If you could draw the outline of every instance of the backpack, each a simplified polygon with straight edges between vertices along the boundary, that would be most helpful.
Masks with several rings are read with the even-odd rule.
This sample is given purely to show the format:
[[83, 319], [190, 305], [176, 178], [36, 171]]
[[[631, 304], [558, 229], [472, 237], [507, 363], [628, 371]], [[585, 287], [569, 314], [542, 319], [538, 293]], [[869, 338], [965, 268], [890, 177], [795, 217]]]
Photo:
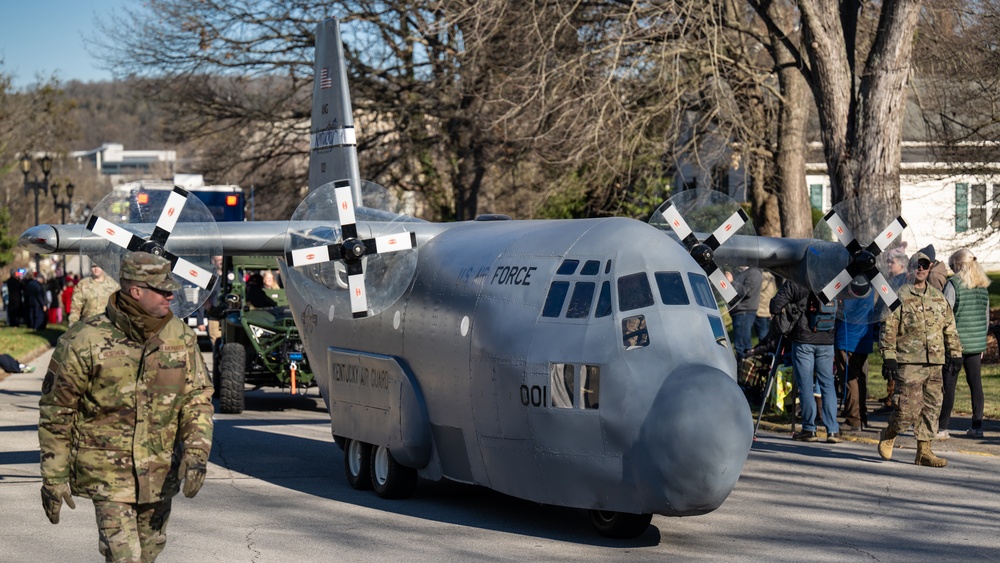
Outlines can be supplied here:
[[835, 301], [823, 305], [814, 294], [810, 294], [807, 303], [806, 315], [809, 329], [815, 332], [828, 332], [833, 330], [835, 326], [836, 314], [837, 307]]

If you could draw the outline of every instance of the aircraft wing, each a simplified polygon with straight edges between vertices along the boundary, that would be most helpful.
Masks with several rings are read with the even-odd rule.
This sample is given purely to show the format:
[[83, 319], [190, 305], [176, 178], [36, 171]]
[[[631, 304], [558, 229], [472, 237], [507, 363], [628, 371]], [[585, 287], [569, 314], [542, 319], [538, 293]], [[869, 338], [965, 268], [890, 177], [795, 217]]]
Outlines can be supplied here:
[[[289, 221], [256, 221], [252, 222], [221, 222], [216, 224], [220, 234], [223, 253], [227, 255], [268, 255], [283, 256], [285, 252], [286, 233], [289, 226]], [[102, 250], [108, 245], [108, 241], [88, 231], [84, 225], [51, 225], [45, 224], [29, 228], [20, 237], [18, 245], [34, 253], [51, 254], [91, 254]], [[416, 233], [418, 246], [449, 227], [449, 224], [439, 224], [419, 221], [407, 222], [407, 229]], [[185, 235], [183, 228], [171, 236], [172, 251], [179, 253], [196, 252], [205, 245], [198, 237]], [[370, 222], [359, 225], [359, 229], [368, 229], [367, 237], [378, 237], [380, 222]], [[330, 227], [330, 222], [296, 222], [296, 227], [303, 230], [319, 227]], [[147, 228], [152, 231], [153, 225], [130, 225], [138, 229]]]

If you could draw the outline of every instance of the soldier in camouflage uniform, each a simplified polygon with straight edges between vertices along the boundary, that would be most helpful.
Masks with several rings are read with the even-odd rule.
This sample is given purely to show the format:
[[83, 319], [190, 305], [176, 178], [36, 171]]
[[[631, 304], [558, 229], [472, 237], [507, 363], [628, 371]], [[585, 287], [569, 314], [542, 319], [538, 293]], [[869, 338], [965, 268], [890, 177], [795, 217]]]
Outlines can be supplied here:
[[910, 266], [914, 271], [912, 283], [904, 285], [897, 290], [901, 305], [886, 318], [880, 340], [880, 348], [884, 359], [883, 375], [896, 381], [892, 399], [894, 408], [886, 428], [881, 432], [878, 450], [881, 457], [887, 460], [892, 457], [894, 438], [912, 424], [918, 444], [915, 464], [942, 468], [948, 461], [933, 454], [930, 445], [938, 429], [938, 420], [943, 398], [942, 366], [948, 360], [947, 355], [962, 358], [962, 350], [952, 310], [943, 294], [927, 282], [932, 260], [919, 251], [911, 257]]
[[43, 507], [52, 524], [58, 523], [62, 501], [75, 508], [71, 495], [93, 499], [99, 528], [99, 549], [108, 561], [153, 561], [164, 548], [172, 498], [182, 485], [186, 498], [195, 496], [204, 482], [213, 429], [212, 387], [193, 331], [182, 321], [174, 318], [168, 306], [180, 284], [171, 277], [168, 260], [142, 252], [127, 252], [121, 266], [122, 289], [112, 295], [103, 314], [87, 318], [71, 327], [59, 340], [43, 383], [39, 424]]
[[108, 303], [108, 298], [119, 289], [118, 284], [106, 276], [102, 268], [94, 263], [91, 267], [92, 277], [81, 280], [74, 290], [71, 303], [70, 313], [68, 319], [68, 326], [72, 326], [79, 320], [103, 313]]

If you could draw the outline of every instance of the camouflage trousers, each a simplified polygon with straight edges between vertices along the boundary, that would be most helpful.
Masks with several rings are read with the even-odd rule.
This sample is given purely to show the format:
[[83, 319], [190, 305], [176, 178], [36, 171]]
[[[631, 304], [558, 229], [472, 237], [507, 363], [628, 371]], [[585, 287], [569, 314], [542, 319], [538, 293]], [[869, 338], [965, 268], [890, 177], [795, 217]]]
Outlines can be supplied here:
[[99, 533], [99, 550], [107, 562], [149, 563], [155, 560], [166, 544], [166, 529], [171, 509], [171, 498], [159, 502], [146, 504], [126, 503], [107, 501], [94, 501]]
[[938, 429], [938, 418], [942, 407], [943, 397], [942, 365], [938, 364], [900, 364], [892, 398], [894, 409], [890, 417], [887, 428], [899, 434], [905, 431], [912, 425], [914, 429], [914, 436], [919, 441], [928, 441], [933, 440]]

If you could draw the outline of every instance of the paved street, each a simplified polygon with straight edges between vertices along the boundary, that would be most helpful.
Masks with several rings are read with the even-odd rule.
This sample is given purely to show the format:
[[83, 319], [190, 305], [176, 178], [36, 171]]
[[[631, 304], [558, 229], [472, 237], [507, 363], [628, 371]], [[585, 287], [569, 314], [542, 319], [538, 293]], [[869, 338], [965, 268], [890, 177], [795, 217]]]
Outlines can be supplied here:
[[[473, 486], [421, 481], [413, 499], [391, 502], [347, 487], [340, 452], [332, 442], [328, 420], [317, 395], [292, 397], [271, 389], [249, 393], [247, 413], [216, 416], [216, 437], [206, 484], [195, 500], [176, 497], [163, 562], [442, 561], [663, 561], [667, 560], [804, 561], [996, 560], [1000, 545], [995, 521], [1000, 500], [1000, 434], [989, 431], [986, 440], [952, 439], [946, 446], [950, 465], [942, 470], [913, 466], [913, 447], [898, 449], [892, 462], [880, 461], [872, 438], [836, 444], [791, 442], [786, 432], [762, 429], [735, 491], [720, 509], [708, 515], [688, 518], [654, 517], [651, 528], [638, 539], [624, 542], [605, 539], [591, 529], [585, 512], [532, 504]], [[78, 498], [75, 512], [64, 508], [60, 525], [49, 524], [40, 508], [37, 439], [37, 400], [48, 353], [34, 360], [38, 373], [12, 375], [0, 384], [0, 536], [3, 561], [99, 561], [92, 503]]]

